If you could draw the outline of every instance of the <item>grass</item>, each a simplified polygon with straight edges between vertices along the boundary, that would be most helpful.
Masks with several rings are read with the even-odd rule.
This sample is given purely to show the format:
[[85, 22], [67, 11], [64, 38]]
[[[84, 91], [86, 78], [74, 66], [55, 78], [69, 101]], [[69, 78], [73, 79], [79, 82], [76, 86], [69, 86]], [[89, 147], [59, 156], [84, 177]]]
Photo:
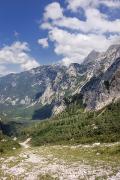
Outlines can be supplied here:
[[98, 163], [98, 162], [102, 164], [109, 164], [115, 166], [120, 166], [120, 144], [116, 144], [109, 146], [105, 145], [93, 146], [89, 146], [87, 147], [83, 145], [81, 146], [73, 146], [69, 145], [65, 146], [40, 146], [42, 147], [38, 148], [39, 154], [44, 155], [42, 156], [47, 156], [51, 155], [52, 159], [56, 158], [59, 159], [63, 160], [69, 164], [73, 163], [74, 162], [88, 162], [88, 164], [94, 164], [94, 165]]
[[10, 153], [15, 151], [15, 150], [20, 148], [20, 146], [18, 142], [17, 141], [13, 141], [12, 139], [8, 137], [3, 135], [4, 134], [0, 134], [0, 155], [2, 155]]

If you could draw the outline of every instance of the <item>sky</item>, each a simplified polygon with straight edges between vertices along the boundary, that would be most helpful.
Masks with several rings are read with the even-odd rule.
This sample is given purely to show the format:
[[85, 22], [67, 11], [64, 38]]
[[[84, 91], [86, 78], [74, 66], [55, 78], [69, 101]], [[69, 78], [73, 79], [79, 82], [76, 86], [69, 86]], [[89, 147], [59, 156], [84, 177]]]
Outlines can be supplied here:
[[86, 56], [93, 50], [102, 52], [106, 50], [112, 44], [116, 44], [120, 43], [120, 0], [0, 0], [0, 74], [19, 73], [17, 72], [25, 71], [38, 66], [45, 64], [52, 64], [57, 63], [67, 65], [74, 62], [81, 63]]

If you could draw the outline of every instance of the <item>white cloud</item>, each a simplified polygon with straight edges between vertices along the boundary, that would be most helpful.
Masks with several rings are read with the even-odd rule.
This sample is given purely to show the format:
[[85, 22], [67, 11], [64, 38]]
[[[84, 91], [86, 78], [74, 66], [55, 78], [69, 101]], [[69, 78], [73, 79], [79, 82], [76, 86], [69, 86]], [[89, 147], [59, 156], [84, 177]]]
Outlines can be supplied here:
[[84, 9], [92, 7], [90, 8], [96, 8], [100, 6], [102, 4], [108, 6], [110, 8], [119, 8], [120, 6], [120, 1], [118, 0], [67, 0], [68, 5], [68, 9], [72, 10], [73, 12], [76, 11], [81, 7]]
[[[101, 13], [99, 9], [96, 8], [100, 3], [109, 4], [110, 7], [114, 7], [120, 4], [120, 2], [116, 1], [100, 0], [68, 0], [69, 3], [68, 7], [70, 8], [72, 6], [76, 8], [81, 7], [81, 6], [86, 9], [83, 10], [85, 10], [86, 20], [84, 21], [76, 17], [67, 17], [62, 14], [64, 13], [59, 13], [62, 15], [57, 16], [56, 13], [53, 13], [52, 12], [51, 9], [56, 6], [55, 4], [59, 7], [59, 10], [57, 10], [57, 14], [62, 9], [59, 3], [54, 3], [49, 4], [45, 9], [44, 17], [45, 16], [47, 16], [47, 17], [43, 23], [42, 22], [41, 28], [50, 30], [51, 29], [55, 26], [63, 28], [67, 28], [69, 29], [82, 31], [84, 33], [104, 33], [109, 32], [116, 33], [120, 33], [120, 19], [116, 19], [112, 21], [110, 20], [109, 19], [107, 14], [105, 14]], [[48, 16], [49, 18], [51, 17], [51, 23], [48, 21], [47, 20]], [[51, 16], [50, 13], [51, 13], [53, 14]], [[52, 16], [56, 15], [53, 18]], [[47, 15], [46, 14], [47, 12]]]
[[94, 31], [101, 33], [109, 32], [120, 33], [120, 19], [117, 19], [113, 21], [108, 20], [108, 19], [107, 15], [100, 13], [100, 11], [96, 9], [90, 9], [92, 8], [86, 10], [86, 12], [87, 19], [86, 24], [87, 30], [88, 28], [90, 32], [91, 31], [96, 32]]
[[[51, 25], [54, 26], [56, 26], [64, 28], [64, 27], [69, 29], [83, 31], [81, 32], [88, 33], [92, 33], [90, 32], [99, 33], [112, 32], [116, 33], [120, 33], [120, 19], [117, 19], [113, 21], [108, 20], [108, 19], [107, 15], [100, 13], [101, 12], [97, 9], [92, 8], [88, 8], [87, 10], [86, 8], [86, 21], [79, 20], [77, 17], [67, 17], [63, 16], [61, 19], [55, 20], [53, 21]], [[44, 28], [46, 27], [46, 29], [53, 29], [48, 27], [43, 24]]]
[[54, 2], [50, 4], [45, 8], [44, 18], [45, 20], [50, 19], [58, 19], [62, 17], [63, 15], [63, 9], [61, 8], [59, 3], [55, 2]]
[[53, 26], [64, 27], [69, 29], [76, 30], [88, 31], [89, 30], [85, 28], [88, 28], [84, 26], [86, 26], [86, 23], [84, 21], [80, 21], [78, 18], [74, 17], [65, 17], [64, 15], [64, 17], [58, 20], [52, 22]]
[[70, 16], [66, 16], [62, 13], [64, 13], [66, 9], [63, 10], [59, 3], [57, 3], [58, 10], [59, 14], [60, 15], [54, 17], [50, 14], [50, 10], [54, 3], [49, 4], [45, 9], [43, 24], [42, 22], [41, 27], [43, 29], [47, 29], [48, 31], [48, 39], [54, 43], [54, 50], [57, 55], [61, 55], [63, 56], [62, 63], [66, 64], [67, 66], [69, 63], [76, 62], [81, 63], [86, 56], [87, 56], [89, 52], [93, 50], [93, 49], [97, 51], [104, 51], [112, 44], [117, 42], [120, 36], [120, 19], [110, 20], [106, 11], [106, 14], [101, 13], [99, 8], [100, 4], [104, 4], [110, 8], [119, 8], [120, 6], [120, 1], [114, 0], [116, 1], [110, 0], [67, 0], [68, 4], [67, 8], [73, 10], [71, 11], [76, 11], [81, 7], [84, 9], [86, 20], [82, 20], [78, 18], [80, 17], [75, 15]]
[[[73, 12], [78, 10], [80, 7], [85, 8], [89, 6], [90, 5], [93, 5], [94, 1], [95, 0], [67, 0], [68, 4], [68, 9], [72, 10]], [[91, 3], [92, 3], [93, 4], [91, 4]]]
[[120, 6], [120, 1], [118, 0], [101, 0], [101, 3], [111, 8], [119, 8]]
[[49, 46], [48, 42], [48, 38], [41, 38], [43, 39], [38, 39], [38, 44], [42, 46], [43, 48], [47, 48]]
[[90, 51], [94, 50], [93, 49], [97, 51], [104, 51], [112, 44], [117, 40], [119, 36], [111, 36], [110, 38], [106, 38], [106, 36], [105, 35], [87, 34], [87, 35], [79, 33], [76, 34], [65, 31], [58, 28], [54, 28], [49, 32], [49, 36], [50, 40], [54, 42], [55, 46], [55, 53], [59, 55], [63, 55], [63, 57], [64, 57], [62, 61], [66, 64], [68, 64], [72, 62], [76, 62], [80, 63], [83, 61], [84, 57], [86, 57]]
[[[16, 42], [15, 42], [9, 46], [6, 46], [1, 49], [0, 50], [0, 67], [2, 67], [6, 69], [6, 73], [5, 71], [4, 74], [8, 73], [9, 71], [9, 67], [8, 69], [9, 64], [14, 65], [18, 65], [19, 69], [19, 71], [28, 70], [35, 67], [39, 66], [39, 64], [34, 58], [29, 55], [30, 50], [28, 46], [28, 43], [24, 42], [22, 43], [18, 41]], [[0, 73], [2, 72], [4, 70], [0, 69]]]
[[[72, 63], [76, 61], [73, 61], [73, 59], [66, 57], [65, 57], [58, 63], [61, 63], [66, 66], [68, 66]], [[78, 61], [78, 63], [79, 63], [79, 62]]]
[[48, 22], [43, 22], [40, 26], [40, 30], [41, 28], [44, 29], [52, 29], [53, 26]]

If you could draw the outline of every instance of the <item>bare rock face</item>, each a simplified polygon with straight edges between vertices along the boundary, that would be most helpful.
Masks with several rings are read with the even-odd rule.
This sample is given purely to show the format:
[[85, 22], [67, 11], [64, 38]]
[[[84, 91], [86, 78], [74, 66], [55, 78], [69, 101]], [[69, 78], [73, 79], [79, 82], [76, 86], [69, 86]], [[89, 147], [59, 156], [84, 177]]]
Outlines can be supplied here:
[[55, 93], [52, 88], [51, 84], [49, 84], [45, 90], [43, 94], [40, 98], [39, 100], [43, 105], [47, 103], [46, 102], [49, 104], [51, 104], [54, 98], [54, 95]]
[[102, 54], [94, 50], [90, 52], [86, 58], [85, 58], [83, 63], [86, 65], [92, 64], [95, 63], [96, 59]]
[[65, 104], [61, 102], [60, 104], [56, 104], [53, 109], [52, 112], [53, 115], [56, 115], [64, 111], [66, 107], [65, 108]]
[[82, 88], [81, 93], [83, 94], [84, 98], [84, 102], [87, 106], [88, 111], [89, 110], [94, 109], [98, 110], [111, 103], [111, 102], [118, 101], [116, 100], [120, 99], [120, 58], [117, 58], [114, 62], [105, 72], [106, 73], [101, 73], [99, 76], [91, 78], [91, 80]]

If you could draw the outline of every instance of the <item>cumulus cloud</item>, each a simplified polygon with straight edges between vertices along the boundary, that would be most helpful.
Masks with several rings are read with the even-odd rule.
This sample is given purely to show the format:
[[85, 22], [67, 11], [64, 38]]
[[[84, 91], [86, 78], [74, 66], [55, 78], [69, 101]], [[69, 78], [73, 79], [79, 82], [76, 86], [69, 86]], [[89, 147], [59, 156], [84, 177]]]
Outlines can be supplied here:
[[119, 8], [120, 6], [120, 1], [118, 0], [67, 0], [68, 6], [66, 7], [74, 12], [78, 10], [79, 10], [80, 6], [81, 7], [84, 9], [92, 7], [92, 8], [96, 8], [100, 6], [101, 5], [106, 5], [107, 7], [114, 8]]
[[120, 19], [117, 19], [113, 21], [108, 20], [107, 15], [103, 14], [97, 9], [91, 8], [89, 8], [85, 10], [86, 16], [86, 21], [83, 21], [79, 19], [76, 17], [69, 17], [63, 16], [62, 18], [55, 20], [53, 20], [51, 24], [47, 22], [47, 23], [45, 22], [40, 26], [44, 29], [52, 29], [53, 26], [57, 26], [61, 28], [67, 28], [71, 30], [78, 30], [83, 32], [84, 33], [92, 33], [90, 32], [99, 33], [104, 33], [109, 32], [120, 33]]
[[49, 46], [48, 42], [48, 38], [41, 38], [43, 39], [38, 39], [38, 44], [42, 46], [43, 48], [47, 48]]
[[101, 12], [97, 9], [90, 9], [92, 8], [86, 10], [86, 15], [87, 19], [85, 23], [87, 29], [90, 31], [102, 33], [109, 32], [120, 33], [120, 19], [117, 19], [113, 21], [108, 20], [107, 15], [100, 13]]
[[[105, 14], [101, 13], [99, 9], [96, 8], [100, 3], [109, 4], [110, 7], [114, 7], [120, 4], [120, 0], [119, 2], [117, 1], [99, 0], [69, 0], [69, 5], [74, 6], [74, 4], [76, 8], [81, 7], [85, 8], [85, 10], [86, 20], [80, 20], [79, 18], [75, 17], [69, 17], [62, 14], [57, 19], [58, 16], [54, 16], [57, 18], [54, 18], [49, 14], [52, 12], [52, 7], [54, 3], [48, 5], [45, 9], [44, 17], [46, 14], [46, 12], [50, 15], [46, 17], [50, 17], [51, 17], [52, 22], [47, 21], [47, 19], [42, 23], [41, 28], [50, 30], [51, 29], [55, 26], [57, 26], [61, 28], [66, 28], [74, 30], [81, 31], [84, 33], [107, 33], [105, 32], [114, 33], [120, 33], [120, 19], [110, 20], [109, 19], [107, 14]], [[56, 12], [58, 12], [62, 9], [59, 3], [57, 3], [57, 7], [58, 6], [60, 10]], [[55, 15], [55, 13], [52, 13], [53, 16], [53, 14]], [[47, 8], [47, 12], [46, 10]]]
[[7, 73], [9, 72], [9, 68], [8, 70], [7, 68], [9, 64], [15, 65], [18, 65], [20, 71], [27, 70], [28, 70], [35, 67], [39, 66], [39, 64], [33, 57], [29, 55], [30, 50], [28, 46], [28, 43], [24, 42], [20, 42], [19, 41], [15, 42], [9, 46], [6, 46], [0, 49], [0, 73], [8, 74]]
[[51, 23], [45, 21], [45, 23], [44, 21], [41, 25], [40, 23], [40, 29], [46, 30], [47, 29], [48, 30], [53, 28], [53, 25], [52, 27]]
[[[114, 43], [119, 39], [120, 35], [120, 19], [110, 20], [108, 16], [107, 12], [103, 14], [100, 10], [99, 7], [101, 5], [105, 5], [109, 8], [120, 8], [120, 1], [114, 0], [65, 0], [67, 1], [67, 5], [66, 9], [63, 10], [63, 9], [59, 3], [52, 3], [48, 5], [45, 9], [44, 15], [43, 22], [41, 25], [42, 30], [43, 29], [47, 29], [48, 31], [48, 39], [54, 43], [54, 51], [57, 55], [61, 55], [63, 56], [62, 63], [66, 64], [67, 66], [69, 63], [76, 62], [81, 63], [91, 50], [101, 51], [105, 51], [110, 45]], [[85, 13], [86, 19], [82, 20], [75, 14], [71, 16], [70, 15], [65, 16], [65, 10], [70, 10], [74, 12], [79, 10], [79, 8], [83, 8]], [[54, 13], [51, 15], [52, 10], [55, 5], [58, 13], [54, 18]]]
[[63, 15], [63, 10], [60, 5], [59, 3], [55, 2], [54, 2], [50, 4], [45, 8], [44, 17], [45, 20], [50, 19], [55, 19], [53, 20], [61, 18]]
[[84, 8], [95, 5], [94, 2], [95, 4], [95, 0], [67, 0], [68, 6], [66, 7], [74, 12], [77, 11], [80, 7]]
[[86, 57], [90, 51], [94, 50], [93, 49], [97, 51], [104, 51], [112, 44], [117, 40], [119, 36], [115, 35], [108, 38], [106, 36], [102, 35], [91, 34], [87, 35], [79, 33], [77, 34], [71, 33], [64, 30], [62, 30], [58, 28], [52, 28], [54, 29], [49, 32], [49, 37], [51, 41], [53, 41], [55, 44], [55, 53], [59, 55], [63, 55], [64, 57], [62, 61], [66, 63], [64, 64], [68, 64], [72, 62], [77, 62], [81, 63], [83, 61], [84, 57]]

